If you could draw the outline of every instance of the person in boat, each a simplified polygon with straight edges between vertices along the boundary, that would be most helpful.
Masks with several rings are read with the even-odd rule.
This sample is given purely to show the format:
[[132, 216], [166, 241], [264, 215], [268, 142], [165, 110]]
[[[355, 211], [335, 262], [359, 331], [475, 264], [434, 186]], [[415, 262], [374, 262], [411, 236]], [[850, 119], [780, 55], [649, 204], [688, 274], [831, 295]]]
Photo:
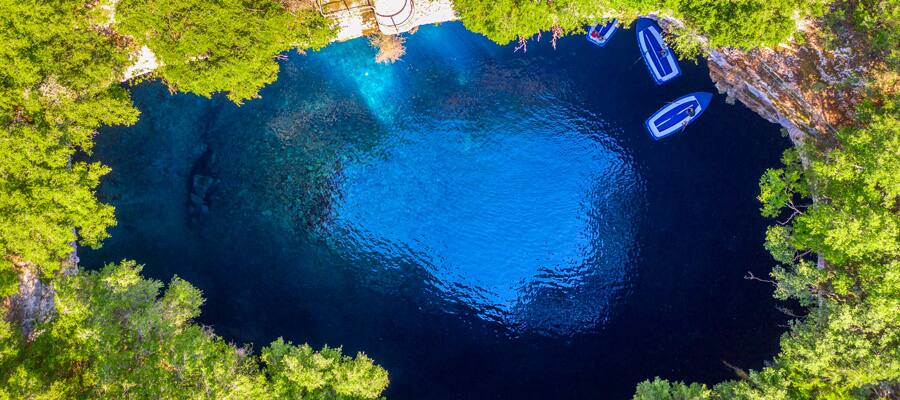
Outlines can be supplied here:
[[661, 48], [659, 52], [659, 56], [660, 58], [664, 58], [668, 56], [667, 55], [668, 52], [666, 48]]
[[596, 40], [600, 40], [599, 33], [596, 29], [591, 32], [591, 37]]
[[681, 126], [682, 124], [681, 129], [683, 130], [688, 126], [689, 122], [693, 119], [696, 114], [695, 110], [694, 105], [690, 105], [686, 110], [690, 118], [683, 121], [682, 120]]

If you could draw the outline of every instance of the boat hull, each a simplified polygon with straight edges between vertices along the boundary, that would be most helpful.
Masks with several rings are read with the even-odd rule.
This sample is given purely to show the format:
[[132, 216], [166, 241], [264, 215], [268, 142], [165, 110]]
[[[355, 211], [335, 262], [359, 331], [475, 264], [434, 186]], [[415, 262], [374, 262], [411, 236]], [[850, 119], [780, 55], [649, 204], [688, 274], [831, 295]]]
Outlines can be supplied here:
[[[708, 108], [712, 98], [712, 93], [704, 92], [694, 92], [679, 98], [667, 104], [652, 115], [645, 122], [645, 127], [652, 138], [658, 140], [681, 131], [689, 124], [698, 119], [703, 112]], [[693, 107], [693, 115], [690, 114], [690, 107]]]
[[638, 20], [636, 30], [637, 38], [642, 57], [650, 73], [657, 85], [661, 85], [681, 75], [681, 71], [674, 53], [670, 49], [662, 38], [661, 29], [656, 23], [648, 19], [644, 18]]
[[614, 19], [603, 25], [598, 24], [591, 26], [588, 31], [586, 37], [588, 41], [600, 47], [605, 46], [618, 29], [618, 19]]

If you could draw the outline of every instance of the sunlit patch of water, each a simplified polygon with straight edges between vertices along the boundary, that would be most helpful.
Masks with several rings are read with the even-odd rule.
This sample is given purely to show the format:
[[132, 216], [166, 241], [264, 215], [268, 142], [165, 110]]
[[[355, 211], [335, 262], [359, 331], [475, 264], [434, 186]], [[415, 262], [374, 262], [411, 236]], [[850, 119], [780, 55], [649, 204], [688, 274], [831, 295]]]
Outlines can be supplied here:
[[405, 96], [403, 81], [397, 77], [399, 70], [391, 65], [379, 64], [374, 62], [375, 49], [367, 49], [367, 42], [360, 40], [348, 44], [335, 50], [335, 55], [318, 61], [325, 64], [321, 69], [330, 75], [330, 79], [348, 83], [368, 107], [370, 112], [383, 123], [390, 124], [395, 120], [401, 102], [397, 101]]
[[414, 265], [424, 269], [435, 292], [452, 304], [464, 304], [478, 316], [504, 324], [514, 331], [565, 335], [596, 328], [607, 319], [620, 292], [628, 286], [642, 197], [641, 181], [621, 149], [605, 135], [584, 131], [593, 125], [561, 107], [546, 106], [528, 114], [484, 114], [461, 120], [418, 119], [415, 126], [396, 130], [374, 151], [375, 156], [346, 164], [340, 176], [329, 229], [335, 247], [348, 258], [366, 260], [358, 265], [378, 265], [372, 273]]

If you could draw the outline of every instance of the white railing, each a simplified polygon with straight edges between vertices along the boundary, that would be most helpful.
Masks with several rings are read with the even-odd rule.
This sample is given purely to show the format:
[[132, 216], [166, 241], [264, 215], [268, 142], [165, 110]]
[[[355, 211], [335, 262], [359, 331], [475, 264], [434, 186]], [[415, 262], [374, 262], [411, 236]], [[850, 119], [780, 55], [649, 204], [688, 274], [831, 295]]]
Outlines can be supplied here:
[[376, 21], [384, 34], [397, 34], [406, 31], [401, 27], [412, 19], [414, 8], [413, 0], [378, 0], [375, 4]]

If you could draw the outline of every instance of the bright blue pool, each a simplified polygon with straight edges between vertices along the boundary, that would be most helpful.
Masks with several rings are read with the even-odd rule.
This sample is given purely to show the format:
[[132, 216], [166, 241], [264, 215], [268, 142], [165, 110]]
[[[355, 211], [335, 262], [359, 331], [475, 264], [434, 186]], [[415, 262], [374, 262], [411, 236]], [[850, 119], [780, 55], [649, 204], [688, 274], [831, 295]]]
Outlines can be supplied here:
[[255, 343], [258, 348], [279, 336], [317, 346], [342, 344], [348, 352], [365, 351], [392, 372], [389, 399], [468, 399], [625, 398], [639, 380], [655, 376], [712, 382], [732, 376], [720, 361], [755, 369], [774, 354], [784, 318], [775, 310], [769, 287], [741, 279], [747, 269], [763, 276], [773, 265], [762, 246], [765, 221], [758, 216], [757, 181], [788, 144], [774, 125], [716, 95], [708, 111], [685, 131], [659, 142], [649, 139], [641, 123], [667, 100], [692, 91], [714, 91], [705, 67], [682, 63], [685, 75], [659, 88], [642, 65], [633, 32], [621, 32], [602, 50], [578, 36], [562, 39], [556, 52], [546, 43], [529, 45], [528, 53], [514, 53], [454, 24], [424, 27], [407, 41], [407, 55], [397, 65], [377, 65], [365, 40], [336, 44], [308, 56], [290, 55], [277, 82], [264, 89], [261, 98], [238, 107], [222, 99], [169, 94], [160, 83], [143, 83], [132, 90], [143, 116], [135, 127], [103, 129], [94, 156], [114, 168], [101, 185], [101, 197], [116, 206], [119, 223], [101, 250], [80, 253], [85, 266], [127, 258], [146, 264], [146, 274], [166, 281], [175, 273], [200, 287], [208, 298], [200, 320], [230, 340]]

